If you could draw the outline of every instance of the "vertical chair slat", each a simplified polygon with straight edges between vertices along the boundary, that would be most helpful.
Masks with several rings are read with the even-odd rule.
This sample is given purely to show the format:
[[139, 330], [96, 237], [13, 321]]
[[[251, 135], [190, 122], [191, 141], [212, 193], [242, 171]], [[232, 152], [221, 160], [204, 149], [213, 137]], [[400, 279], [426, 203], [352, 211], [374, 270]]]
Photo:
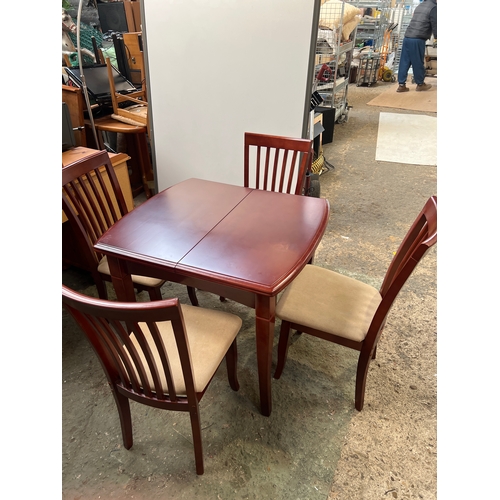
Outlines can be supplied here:
[[259, 188], [260, 175], [260, 171], [261, 153], [261, 149], [259, 146], [257, 149], [256, 172], [256, 187]]
[[[140, 362], [145, 372], [151, 375], [153, 386], [150, 385], [147, 375], [145, 381], [143, 384], [143, 389], [151, 398], [153, 390], [162, 400], [163, 390], [159, 374], [159, 371], [155, 361], [155, 357], [152, 351], [150, 344], [146, 338], [142, 328], [140, 327], [138, 323], [133, 323], [132, 330], [136, 340], [141, 348], [142, 357], [140, 357]], [[142, 358], [145, 358], [146, 365], [142, 365]]]
[[293, 151], [292, 159], [291, 162], [290, 166], [291, 165], [288, 176], [288, 182], [286, 192], [291, 194], [292, 190], [292, 182], [297, 162], [297, 155], [298, 155], [297, 151]]
[[186, 394], [188, 399], [192, 400], [196, 398], [196, 394], [194, 388], [194, 381], [193, 370], [191, 369], [192, 363], [187, 335], [181, 335], [181, 332], [185, 331], [185, 326], [181, 309], [179, 307], [179, 314], [171, 320], [173, 330], [175, 335], [178, 352], [183, 372], [186, 389]]
[[[104, 179], [100, 170], [100, 167], [94, 170], [96, 178], [98, 179], [101, 190], [99, 191], [93, 182], [91, 183], [95, 196], [98, 201], [101, 211], [105, 218], [107, 229], [125, 214], [118, 214], [115, 208], [114, 200], [112, 200], [110, 190], [106, 186]], [[108, 165], [104, 166], [109, 176], [109, 169]], [[106, 204], [102, 198], [101, 193], [105, 196]], [[93, 178], [89, 175], [89, 181]]]
[[[268, 181], [269, 172], [270, 152], [270, 148], [267, 147], [266, 150], [265, 166], [263, 184], [263, 189], [266, 190]], [[258, 180], [257, 178], [257, 182], [260, 182], [260, 176]]]
[[273, 165], [272, 178], [270, 190], [275, 191], [277, 191], [277, 183], [276, 185], [278, 167], [279, 161], [280, 152], [280, 148], [276, 148], [274, 152], [274, 161]]
[[[288, 150], [285, 149], [284, 152], [283, 158], [281, 163], [280, 182], [278, 191], [283, 192], [284, 182], [287, 171]], [[289, 172], [289, 176], [293, 174], [293, 169], [294, 167], [292, 162], [291, 167], [291, 171]], [[286, 192], [289, 190], [285, 191]]]
[[[138, 374], [141, 388], [138, 392], [143, 392], [148, 397], [153, 397], [154, 395], [147, 376], [147, 370], [136, 347], [128, 335], [126, 338], [122, 339], [125, 345]], [[150, 367], [152, 361], [150, 356], [148, 356], [147, 349], [145, 346], [147, 342], [144, 338], [144, 334], [136, 322], [133, 322], [131, 326], [132, 331], [141, 349], [141, 352], [145, 358], [147, 367]], [[156, 381], [153, 377], [153, 385]]]
[[[94, 179], [90, 172], [85, 175], [87, 183], [83, 182], [85, 177], [80, 177], [80, 184], [87, 196], [99, 225], [100, 234], [102, 234], [110, 227], [111, 223], [107, 210], [103, 203], [102, 198], [95, 184]], [[95, 176], [99, 176], [99, 169], [93, 169]], [[88, 183], [94, 196], [92, 196], [86, 184]], [[106, 187], [103, 185], [104, 192], [106, 192]]]
[[[146, 377], [146, 373], [141, 363], [137, 352], [129, 337], [129, 332], [124, 328], [120, 322], [109, 320], [114, 327], [115, 335], [111, 336], [111, 340], [116, 350], [118, 356], [117, 363], [124, 367], [126, 374], [121, 383], [126, 387], [131, 386], [134, 391], [139, 392], [149, 385]], [[136, 363], [139, 359], [139, 365]]]
[[[99, 203], [99, 198], [98, 193], [96, 198], [92, 197], [90, 190], [88, 188], [87, 184], [88, 183], [91, 187], [93, 193], [96, 189], [95, 188], [94, 182], [89, 172], [85, 176], [83, 175], [78, 178], [79, 183], [80, 193], [82, 193], [86, 196], [81, 196], [81, 200], [85, 199], [88, 201], [85, 205], [86, 211], [88, 216], [93, 216], [96, 223], [95, 228], [94, 226], [95, 232], [99, 237], [107, 228], [104, 223], [102, 217], [98, 209]], [[87, 179], [87, 183], [85, 181]]]
[[[79, 182], [71, 181], [67, 185], [63, 186], [63, 190], [66, 194], [71, 203], [66, 203], [65, 212], [69, 211], [73, 212], [74, 216], [79, 219], [82, 224], [89, 235], [89, 237], [94, 244], [99, 236], [99, 225], [94, 215], [87, 199], [81, 192], [79, 188]], [[63, 204], [67, 201], [63, 199]], [[74, 207], [78, 207], [78, 209], [72, 208]]]
[[111, 363], [110, 364], [114, 369], [115, 373], [120, 379], [123, 384], [129, 384], [129, 378], [125, 367], [120, 362], [122, 356], [120, 355], [121, 344], [116, 342], [114, 338], [114, 333], [109, 322], [102, 318], [87, 314], [84, 314], [88, 322], [93, 328], [88, 334], [93, 345], [99, 347]]
[[138, 389], [139, 387], [137, 383], [134, 371], [129, 359], [124, 350], [120, 337], [117, 338], [117, 329], [122, 328], [120, 324], [117, 325], [116, 322], [109, 322], [102, 318], [98, 318], [87, 314], [88, 322], [93, 325], [96, 339], [102, 347], [108, 354], [113, 363], [115, 369], [120, 378], [122, 384], [126, 386], [130, 384], [134, 387]]
[[[160, 357], [162, 363], [163, 371], [167, 384], [169, 399], [174, 402], [177, 401], [177, 395], [175, 385], [173, 380], [169, 358], [162, 339], [158, 328], [156, 322], [148, 322], [147, 324], [150, 332], [154, 341]], [[162, 399], [166, 398], [162, 393], [161, 398]]]

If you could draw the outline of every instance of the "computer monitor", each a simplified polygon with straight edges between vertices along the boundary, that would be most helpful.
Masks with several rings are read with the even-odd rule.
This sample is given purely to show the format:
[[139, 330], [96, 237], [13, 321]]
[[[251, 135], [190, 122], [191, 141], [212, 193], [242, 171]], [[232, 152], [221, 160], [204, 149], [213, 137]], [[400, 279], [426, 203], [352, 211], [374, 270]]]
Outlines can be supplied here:
[[[111, 95], [106, 64], [83, 67], [82, 68], [86, 86], [89, 93], [96, 103], [102, 104], [111, 102]], [[125, 94], [137, 91], [137, 88], [129, 81], [115, 68], [111, 65], [116, 92]], [[79, 67], [66, 67], [65, 69], [70, 80], [77, 86], [81, 88], [84, 86]]]

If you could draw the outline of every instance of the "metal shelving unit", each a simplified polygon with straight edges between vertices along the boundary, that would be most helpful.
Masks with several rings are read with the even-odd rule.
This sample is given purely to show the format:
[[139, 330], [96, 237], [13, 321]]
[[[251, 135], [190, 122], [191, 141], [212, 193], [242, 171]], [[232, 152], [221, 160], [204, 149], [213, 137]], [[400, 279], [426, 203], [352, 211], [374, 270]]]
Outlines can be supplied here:
[[347, 121], [349, 109], [347, 98], [351, 65], [356, 33], [356, 23], [349, 25], [351, 14], [356, 5], [346, 2], [338, 2], [332, 3], [326, 2], [322, 5], [319, 22], [313, 88], [318, 91], [323, 100], [322, 106], [335, 108], [335, 122], [341, 123]]
[[364, 17], [358, 26], [356, 39], [355, 43], [357, 47], [372, 46], [375, 50], [380, 46], [382, 37], [381, 35], [382, 31], [381, 26], [381, 19], [378, 18], [368, 19]]
[[[413, 14], [414, 0], [352, 0], [350, 3], [363, 10], [364, 15], [357, 29], [357, 35], [355, 43], [356, 47], [362, 49], [362, 57], [360, 57], [360, 69], [365, 68], [365, 72], [359, 71], [357, 85], [374, 83], [373, 78], [366, 78], [367, 73], [373, 73], [374, 61], [380, 57], [380, 68], [377, 78], [386, 81], [394, 81], [399, 64], [403, 39], [407, 28]], [[367, 14], [367, 9], [372, 9], [372, 12]]]
[[[374, 52], [380, 51], [383, 43], [384, 33], [389, 24], [389, 13], [391, 0], [355, 0], [350, 3], [363, 10], [364, 14], [358, 26], [356, 39], [355, 43], [357, 47], [371, 46]], [[371, 15], [368, 10], [372, 11]]]

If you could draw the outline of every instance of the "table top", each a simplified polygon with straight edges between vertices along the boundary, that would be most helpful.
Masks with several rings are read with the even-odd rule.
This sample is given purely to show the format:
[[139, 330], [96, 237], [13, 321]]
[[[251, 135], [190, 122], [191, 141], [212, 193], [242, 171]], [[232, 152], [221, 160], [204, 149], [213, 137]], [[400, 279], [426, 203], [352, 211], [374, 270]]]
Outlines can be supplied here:
[[[72, 148], [62, 152], [62, 168], [89, 155], [97, 153], [100, 150], [79, 146]], [[108, 153], [113, 167], [131, 158], [124, 153]]]
[[329, 203], [325, 199], [271, 192], [198, 179], [188, 179], [159, 193], [127, 214], [108, 230], [96, 243], [95, 248], [108, 256], [114, 256], [130, 262], [146, 263], [153, 268], [173, 270], [185, 276], [193, 276], [267, 295], [276, 295], [286, 286], [307, 262], [319, 243], [327, 225], [329, 213]]

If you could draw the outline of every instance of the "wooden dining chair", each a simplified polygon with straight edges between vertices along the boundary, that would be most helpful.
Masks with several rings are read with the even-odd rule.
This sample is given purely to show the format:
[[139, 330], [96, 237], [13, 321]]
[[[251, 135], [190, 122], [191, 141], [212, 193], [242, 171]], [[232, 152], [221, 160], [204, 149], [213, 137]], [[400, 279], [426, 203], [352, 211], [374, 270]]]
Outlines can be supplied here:
[[276, 316], [282, 320], [278, 348], [278, 359], [274, 378], [279, 379], [285, 366], [291, 330], [309, 334], [346, 347], [360, 351], [357, 368], [355, 395], [355, 407], [360, 412], [363, 407], [366, 382], [370, 361], [375, 358], [377, 344], [385, 325], [388, 314], [401, 289], [420, 261], [431, 247], [437, 242], [437, 197], [433, 196], [428, 200], [409, 230], [392, 260], [386, 274], [380, 290], [362, 282], [327, 269], [308, 264], [284, 292], [276, 307]]
[[[308, 180], [306, 176], [312, 164], [313, 152], [313, 141], [304, 139], [245, 132], [244, 137], [244, 187], [248, 187], [270, 191], [301, 195], [309, 191]], [[220, 302], [226, 302], [225, 298], [220, 295]]]
[[[204, 468], [199, 403], [221, 362], [225, 357], [230, 387], [236, 391], [240, 388], [237, 378], [237, 352], [236, 337], [243, 322], [238, 316], [226, 312], [180, 304], [177, 298], [152, 302], [117, 302], [88, 297], [62, 285], [62, 299], [64, 305], [85, 334], [101, 363], [116, 403], [120, 420], [124, 447], [129, 450], [133, 444], [132, 424], [129, 400], [165, 410], [188, 412], [190, 416], [197, 474], [203, 474]], [[123, 325], [131, 325], [130, 331]]]
[[[74, 162], [62, 168], [62, 208], [73, 230], [77, 245], [82, 250], [82, 254], [91, 273], [97, 288], [99, 296], [103, 299], [108, 299], [106, 283], [111, 281], [108, 259], [94, 249], [94, 245], [101, 235], [118, 220], [125, 215], [128, 211], [122, 191], [107, 151], [100, 151]], [[161, 289], [165, 281], [160, 279], [142, 276], [132, 275], [132, 280], [137, 291], [147, 291], [151, 300], [162, 300]], [[188, 294], [192, 305], [198, 305], [195, 289], [188, 286]]]
[[300, 195], [304, 193], [307, 172], [311, 165], [313, 154], [313, 140], [276, 136], [246, 132], [244, 136], [244, 186], [259, 189]]
[[[148, 106], [145, 86], [135, 92], [131, 92], [124, 94], [117, 92], [115, 86], [110, 58], [106, 58], [106, 62], [111, 99], [113, 110], [111, 117], [117, 120], [134, 125], [143, 126], [147, 127], [148, 135], [150, 134], [148, 115]], [[123, 104], [128, 104], [128, 107], [123, 107]]]

